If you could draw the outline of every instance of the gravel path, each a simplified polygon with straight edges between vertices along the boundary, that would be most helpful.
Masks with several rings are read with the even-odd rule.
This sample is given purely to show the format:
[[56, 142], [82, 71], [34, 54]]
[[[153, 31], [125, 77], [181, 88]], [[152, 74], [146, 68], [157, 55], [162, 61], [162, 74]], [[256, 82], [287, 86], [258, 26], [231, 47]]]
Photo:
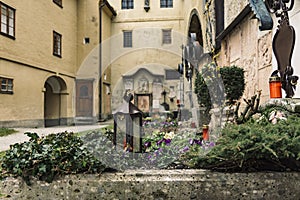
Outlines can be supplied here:
[[29, 140], [28, 136], [23, 133], [28, 132], [32, 132], [36, 133], [40, 136], [44, 136], [48, 135], [52, 133], [58, 133], [67, 131], [76, 133], [85, 131], [98, 129], [103, 128], [107, 126], [106, 122], [105, 124], [90, 125], [74, 126], [66, 126], [62, 127], [62, 126], [57, 127], [37, 128], [13, 128], [17, 131], [17, 133], [2, 137], [0, 137], [0, 151], [3, 151], [8, 150], [10, 145], [12, 144], [24, 142]]

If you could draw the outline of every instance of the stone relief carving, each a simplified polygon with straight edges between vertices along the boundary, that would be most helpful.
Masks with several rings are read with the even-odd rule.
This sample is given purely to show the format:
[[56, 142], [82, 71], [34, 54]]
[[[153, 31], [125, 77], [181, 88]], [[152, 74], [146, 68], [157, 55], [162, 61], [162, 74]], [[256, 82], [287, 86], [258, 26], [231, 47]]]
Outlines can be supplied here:
[[138, 91], [141, 92], [145, 92], [143, 93], [149, 92], [149, 84], [148, 80], [144, 77], [142, 77], [138, 82]]
[[247, 99], [252, 97], [255, 93], [258, 88], [258, 86], [257, 79], [258, 81], [257, 72], [256, 57], [257, 56], [253, 55], [248, 59], [244, 60], [243, 65], [245, 72], [245, 82], [246, 84], [244, 93], [243, 98], [245, 98]]
[[271, 64], [272, 60], [272, 46], [271, 48], [272, 40], [272, 36], [270, 31], [269, 33], [260, 38], [258, 42], [258, 59], [259, 57], [258, 63], [258, 67], [261, 68], [265, 67]]
[[133, 90], [133, 83], [134, 85], [133, 79], [126, 79], [125, 81], [124, 79], [124, 84], [125, 90]]

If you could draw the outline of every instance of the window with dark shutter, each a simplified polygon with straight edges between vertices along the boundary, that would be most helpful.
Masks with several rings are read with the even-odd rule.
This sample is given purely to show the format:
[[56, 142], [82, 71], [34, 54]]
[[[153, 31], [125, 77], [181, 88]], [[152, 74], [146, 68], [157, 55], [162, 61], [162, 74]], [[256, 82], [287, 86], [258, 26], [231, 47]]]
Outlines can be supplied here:
[[13, 94], [13, 79], [8, 78], [0, 77], [0, 85], [1, 83], [0, 92], [2, 94]]
[[173, 0], [160, 0], [160, 7], [163, 8], [172, 8], [173, 6]]
[[54, 31], [53, 32], [53, 55], [60, 57], [62, 56], [62, 48], [61, 50], [62, 44], [62, 35]]
[[165, 44], [171, 44], [172, 42], [171, 30], [169, 29], [167, 30], [162, 30], [162, 43]]
[[134, 1], [132, 0], [122, 0], [122, 4], [121, 8], [124, 9], [133, 9], [134, 7]]
[[15, 38], [15, 9], [7, 5], [0, 2], [0, 7], [1, 7], [0, 11], [1, 21], [1, 26], [0, 33], [3, 35], [13, 38]]
[[132, 31], [123, 31], [123, 47], [128, 48], [128, 47], [132, 47]]

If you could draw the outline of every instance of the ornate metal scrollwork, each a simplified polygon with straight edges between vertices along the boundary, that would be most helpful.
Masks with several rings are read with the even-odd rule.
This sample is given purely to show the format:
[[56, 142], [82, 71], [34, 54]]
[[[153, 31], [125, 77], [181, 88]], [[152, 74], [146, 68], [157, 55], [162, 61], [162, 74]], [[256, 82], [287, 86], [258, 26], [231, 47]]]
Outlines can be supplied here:
[[[281, 16], [282, 11], [283, 12], [287, 12], [291, 10], [294, 6], [294, 0], [266, 0], [265, 2], [268, 8], [271, 13], [275, 13], [277, 17]], [[290, 5], [287, 5], [288, 4]]]
[[278, 21], [279, 24], [272, 43], [273, 47], [273, 51], [275, 55], [277, 62], [278, 66], [278, 70], [274, 71], [271, 76], [278, 76], [278, 71], [281, 79], [282, 87], [286, 93], [286, 98], [291, 98], [294, 96], [294, 92], [298, 78], [298, 76], [293, 76], [293, 68], [291, 65], [291, 61], [295, 43], [295, 32], [294, 28], [290, 25], [289, 20], [288, 12], [293, 8], [294, 4], [294, 0], [266, 0], [266, 4], [270, 12], [275, 14], [276, 17], [280, 18]]

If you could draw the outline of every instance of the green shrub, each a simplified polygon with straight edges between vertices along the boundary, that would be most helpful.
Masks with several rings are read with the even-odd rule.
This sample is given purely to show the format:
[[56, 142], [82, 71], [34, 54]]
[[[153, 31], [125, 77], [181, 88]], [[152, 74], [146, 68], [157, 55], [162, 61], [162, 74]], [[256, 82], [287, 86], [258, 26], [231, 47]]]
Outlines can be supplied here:
[[218, 140], [217, 145], [205, 156], [193, 160], [194, 167], [201, 168], [224, 171], [258, 171], [265, 170], [280, 171], [291, 170], [300, 171], [300, 117], [293, 115], [286, 120], [281, 120], [274, 124], [270, 123], [266, 117], [261, 117], [258, 121], [252, 120], [240, 125], [228, 124], [222, 131], [222, 135]]
[[234, 102], [232, 101], [239, 100], [242, 96], [245, 88], [245, 84], [244, 71], [243, 69], [236, 66], [228, 66], [220, 68], [220, 71], [224, 86], [225, 90], [226, 98], [229, 102]]
[[243, 69], [236, 66], [227, 66], [219, 68], [213, 63], [209, 63], [203, 67], [201, 72], [198, 72], [196, 77], [195, 84], [195, 92], [197, 96], [199, 105], [204, 107], [208, 110], [210, 110], [213, 102], [214, 103], [221, 106], [224, 102], [224, 97], [231, 103], [236, 100], [239, 100], [243, 93], [245, 88], [245, 84], [244, 71]]
[[51, 182], [57, 175], [76, 173], [98, 173], [106, 168], [86, 149], [82, 147], [83, 143], [81, 139], [72, 133], [65, 132], [57, 134], [51, 134], [45, 137], [40, 138], [36, 133], [24, 133], [31, 138], [28, 142], [21, 143], [17, 143], [11, 146], [2, 159], [2, 170], [9, 174], [23, 177], [28, 184], [30, 176], [34, 176], [44, 181]]
[[0, 137], [6, 136], [17, 132], [16, 130], [7, 128], [0, 128]]

